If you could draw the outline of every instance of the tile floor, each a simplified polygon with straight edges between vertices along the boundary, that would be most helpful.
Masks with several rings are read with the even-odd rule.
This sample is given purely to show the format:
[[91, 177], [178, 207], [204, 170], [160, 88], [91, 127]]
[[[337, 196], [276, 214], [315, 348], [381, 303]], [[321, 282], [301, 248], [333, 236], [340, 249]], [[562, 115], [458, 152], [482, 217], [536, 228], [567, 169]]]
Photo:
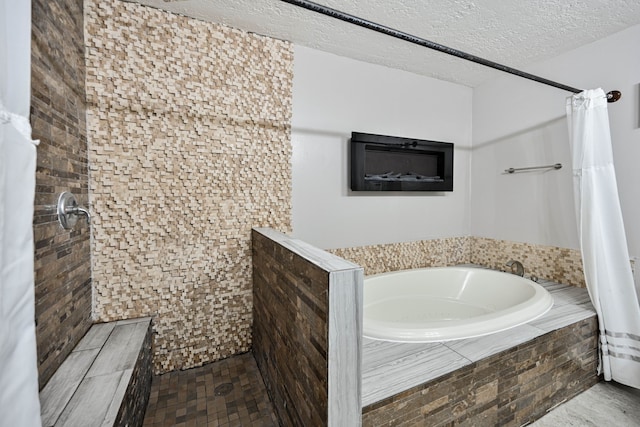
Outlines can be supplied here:
[[278, 425], [272, 406], [268, 398], [265, 387], [252, 354], [246, 353], [197, 368], [181, 371], [177, 371], [154, 377], [149, 401], [143, 427], [185, 426], [210, 427], [262, 426], [267, 427]]
[[640, 423], [640, 390], [635, 389], [611, 382], [600, 382], [571, 400], [555, 408], [542, 418], [529, 425], [529, 427], [555, 427], [559, 426], [568, 427], [602, 427], [606, 426], [625, 427], [638, 427]]
[[[154, 377], [150, 399], [143, 427], [177, 426], [212, 427], [251, 427], [255, 426], [270, 427], [278, 424], [256, 364], [251, 353], [247, 353], [190, 370], [173, 372]], [[601, 382], [569, 401], [557, 407], [528, 427], [556, 427], [560, 426], [601, 427], [605, 426], [636, 427], [640, 425], [640, 391], [613, 383]]]

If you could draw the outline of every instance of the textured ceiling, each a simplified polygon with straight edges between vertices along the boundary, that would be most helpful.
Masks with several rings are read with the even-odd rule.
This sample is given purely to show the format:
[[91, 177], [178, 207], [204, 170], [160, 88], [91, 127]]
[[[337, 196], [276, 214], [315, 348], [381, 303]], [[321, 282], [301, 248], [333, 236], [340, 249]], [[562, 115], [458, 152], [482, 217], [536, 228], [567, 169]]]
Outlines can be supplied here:
[[[640, 23], [640, 0], [439, 0], [315, 0], [320, 4], [411, 34], [509, 66], [526, 70], [526, 65], [552, 57]], [[377, 33], [276, 0], [136, 0], [136, 2], [196, 18], [290, 41], [297, 44], [340, 55], [404, 70], [473, 87], [501, 73], [500, 72]]]

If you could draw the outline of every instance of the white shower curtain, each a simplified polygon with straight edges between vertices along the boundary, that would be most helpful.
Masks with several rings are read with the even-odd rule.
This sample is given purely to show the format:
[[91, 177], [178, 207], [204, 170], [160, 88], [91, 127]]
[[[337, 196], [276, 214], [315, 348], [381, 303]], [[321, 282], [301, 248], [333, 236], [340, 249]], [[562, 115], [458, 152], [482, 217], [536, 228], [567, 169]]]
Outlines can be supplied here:
[[0, 427], [37, 427], [41, 426], [39, 398], [34, 313], [34, 253], [32, 223], [35, 186], [35, 172], [36, 152], [28, 120], [30, 101], [30, 51], [31, 29], [31, 2], [23, 0], [2, 0], [0, 4]]
[[581, 249], [586, 283], [592, 301], [598, 315], [599, 327], [600, 362], [599, 369], [607, 381], [613, 380], [640, 389], [640, 306], [632, 273], [618, 195], [612, 152], [606, 97], [602, 89], [584, 91], [567, 99], [567, 112], [573, 161], [574, 191]]

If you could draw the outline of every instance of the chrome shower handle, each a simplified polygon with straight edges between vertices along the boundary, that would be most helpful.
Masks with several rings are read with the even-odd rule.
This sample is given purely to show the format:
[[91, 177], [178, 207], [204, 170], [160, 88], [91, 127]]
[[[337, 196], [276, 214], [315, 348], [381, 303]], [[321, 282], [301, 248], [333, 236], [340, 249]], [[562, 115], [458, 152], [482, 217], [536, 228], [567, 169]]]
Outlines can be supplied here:
[[78, 206], [72, 207], [70, 206], [66, 208], [66, 210], [67, 214], [71, 214], [80, 215], [80, 214], [85, 215], [87, 220], [87, 224], [90, 224], [90, 214], [88, 210], [82, 207]]
[[87, 224], [90, 224], [90, 214], [87, 209], [79, 206], [75, 197], [71, 192], [63, 192], [59, 197], [57, 207], [58, 219], [63, 228], [70, 229], [74, 227], [80, 214], [86, 216]]

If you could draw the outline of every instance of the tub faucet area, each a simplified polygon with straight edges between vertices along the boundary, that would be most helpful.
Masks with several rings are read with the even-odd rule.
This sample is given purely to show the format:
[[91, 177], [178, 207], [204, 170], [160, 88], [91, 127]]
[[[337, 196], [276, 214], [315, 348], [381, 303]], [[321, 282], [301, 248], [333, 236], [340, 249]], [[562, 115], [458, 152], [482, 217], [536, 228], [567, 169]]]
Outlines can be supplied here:
[[511, 273], [512, 273], [519, 276], [524, 277], [524, 267], [522, 263], [516, 260], [510, 260], [504, 265], [511, 268]]

